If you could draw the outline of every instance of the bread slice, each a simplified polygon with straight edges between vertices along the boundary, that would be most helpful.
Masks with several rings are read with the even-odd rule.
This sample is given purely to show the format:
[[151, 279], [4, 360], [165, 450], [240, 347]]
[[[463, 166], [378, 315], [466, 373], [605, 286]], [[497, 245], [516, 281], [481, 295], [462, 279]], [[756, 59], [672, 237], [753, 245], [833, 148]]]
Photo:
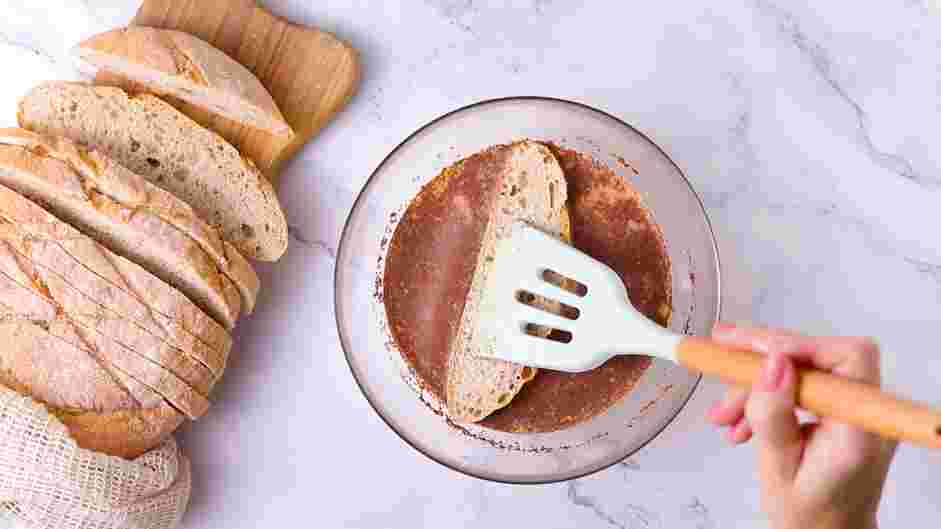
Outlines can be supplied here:
[[93, 37], [74, 47], [74, 54], [99, 69], [122, 76], [143, 85], [148, 91], [162, 95], [168, 95], [204, 108], [231, 120], [278, 135], [293, 136], [293, 132], [271, 96], [256, 76], [241, 64], [206, 42], [185, 32], [139, 26], [111, 30]]
[[533, 369], [512, 363], [479, 356], [479, 351], [492, 346], [493, 341], [487, 334], [487, 326], [480, 321], [479, 314], [483, 291], [492, 268], [496, 243], [508, 234], [513, 221], [522, 220], [560, 238], [570, 238], [570, 229], [566, 205], [567, 196], [565, 179], [560, 166], [547, 146], [531, 141], [524, 141], [498, 148], [502, 166], [495, 176], [496, 193], [491, 203], [478, 205], [489, 208], [489, 218], [476, 260], [476, 266], [457, 332], [451, 341], [447, 367], [446, 398], [448, 416], [456, 422], [477, 422], [508, 403], [537, 372]]
[[[16, 253], [16, 263], [6, 267], [11, 271], [18, 267], [33, 281], [45, 285], [40, 289], [44, 295], [81, 298], [75, 305], [84, 304], [106, 307], [108, 318], [122, 317], [128, 326], [119, 326], [118, 336], [134, 336], [135, 343], [141, 343], [151, 335], [160, 341], [149, 341], [152, 347], [160, 347], [159, 342], [165, 343], [204, 367], [213, 381], [221, 376], [232, 338], [216, 323], [180, 293], [134, 263], [113, 253], [10, 189], [0, 186], [0, 240]], [[96, 313], [92, 320], [104, 316]]]
[[12, 318], [6, 314], [0, 322], [0, 337], [5, 345], [0, 350], [0, 383], [22, 393], [27, 393], [48, 406], [56, 408], [106, 412], [143, 406], [153, 406], [163, 399], [156, 393], [145, 389], [140, 384], [128, 389], [123, 383], [126, 377], [116, 377], [114, 368], [102, 363], [95, 357], [63, 340], [56, 338], [43, 327], [44, 323], [26, 318]]
[[[187, 416], [194, 420], [202, 416], [208, 409], [209, 401], [180, 379], [161, 366], [138, 355], [95, 330], [81, 325], [66, 317], [44, 314], [34, 314], [25, 309], [21, 310], [6, 306], [0, 312], [0, 317], [5, 321], [15, 321], [19, 319], [40, 327], [52, 337], [94, 358], [99, 364], [108, 369], [114, 374], [118, 373], [158, 395]], [[40, 308], [38, 303], [25, 297], [21, 288], [23, 305], [30, 305], [32, 309]], [[85, 383], [79, 379], [72, 379], [72, 384]], [[13, 366], [14, 375], [20, 366]]]
[[145, 94], [131, 97], [119, 88], [65, 82], [49, 82], [36, 87], [20, 100], [18, 115], [19, 123], [24, 128], [49, 135], [62, 136], [104, 152], [120, 164], [189, 203], [206, 222], [220, 227], [224, 237], [246, 256], [265, 261], [277, 261], [287, 248], [287, 223], [273, 188], [251, 161], [244, 158], [219, 135], [202, 127], [157, 97]]
[[184, 417], [157, 394], [123, 374], [102, 364], [93, 356], [52, 335], [37, 323], [7, 319], [0, 322], [0, 341], [5, 344], [0, 350], [0, 384], [31, 397], [47, 406], [64, 424], [80, 447], [126, 458], [134, 458], [157, 446], [182, 424]]
[[[179, 372], [207, 393], [214, 381], [210, 372], [183, 352], [163, 346], [162, 342], [143, 332], [105, 308], [70, 290], [64, 280], [52, 283], [38, 278], [28, 260], [14, 248], [22, 242], [9, 243], [15, 235], [0, 242], [0, 320], [20, 319], [38, 324], [52, 335], [88, 352], [101, 363], [105, 363], [122, 372], [165, 398], [181, 411], [194, 419], [204, 414], [209, 404], [205, 397], [173, 371]], [[27, 211], [39, 207], [6, 188], [0, 187], [0, 207], [3, 211], [0, 223], [0, 232], [11, 233], [24, 228], [15, 222], [29, 215], [17, 215], [11, 211]], [[32, 237], [28, 235], [23, 237], [28, 245]]]
[[203, 397], [208, 395], [218, 378], [209, 368], [188, 353], [170, 345], [112, 310], [78, 291], [62, 277], [37, 271], [36, 266], [4, 240], [0, 240], [0, 315], [46, 322], [48, 328], [56, 320], [72, 325], [81, 336], [84, 344], [100, 344], [106, 353], [140, 358], [168, 372], [185, 383]]
[[230, 329], [234, 327], [240, 306], [250, 313], [257, 296], [260, 281], [248, 262], [233, 248], [225, 246], [218, 232], [207, 225], [183, 202], [94, 150], [90, 151], [63, 138], [50, 138], [20, 129], [0, 129], [0, 183], [43, 205], [54, 214], [123, 256], [133, 260], [180, 290]]
[[104, 413], [57, 409], [49, 409], [66, 427], [72, 437], [80, 447], [118, 457], [134, 459], [159, 446], [184, 423], [185, 417], [165, 401], [161, 401], [153, 407], [120, 410]]

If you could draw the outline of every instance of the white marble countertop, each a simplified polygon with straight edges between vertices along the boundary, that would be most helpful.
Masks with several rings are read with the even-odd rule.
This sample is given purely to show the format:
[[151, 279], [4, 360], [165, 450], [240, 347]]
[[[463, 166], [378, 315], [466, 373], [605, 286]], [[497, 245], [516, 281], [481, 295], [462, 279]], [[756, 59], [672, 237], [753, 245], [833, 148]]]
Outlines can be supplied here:
[[[750, 448], [728, 448], [701, 417], [719, 388], [708, 382], [666, 434], [625, 464], [584, 479], [550, 486], [507, 486], [466, 478], [435, 464], [402, 443], [373, 412], [353, 382], [338, 343], [332, 304], [334, 258], [342, 224], [357, 191], [380, 161], [404, 136], [438, 115], [473, 101], [508, 95], [546, 95], [578, 100], [613, 113], [648, 133], [686, 170], [717, 228], [725, 271], [725, 318], [798, 328], [811, 333], [870, 334], [882, 341], [887, 384], [916, 398], [941, 404], [941, 355], [937, 338], [941, 323], [941, 118], [941, 10], [933, 0], [868, 3], [769, 0], [643, 3], [543, 0], [504, 2], [437, 0], [395, 2], [274, 0], [264, 2], [276, 13], [335, 32], [362, 50], [365, 82], [349, 107], [287, 166], [280, 191], [295, 238], [287, 256], [278, 265], [261, 267], [265, 288], [255, 314], [240, 324], [236, 351], [211, 413], [179, 436], [194, 465], [194, 494], [184, 527], [221, 528], [299, 526], [368, 528], [521, 526], [599, 528], [706, 528], [763, 527]], [[0, 122], [10, 122], [15, 97], [41, 78], [72, 76], [63, 49], [87, 33], [124, 21], [135, 7], [124, 1], [87, 0], [80, 2], [11, 0], [0, 5], [0, 63], [5, 67]], [[924, 526], [941, 518], [939, 454], [907, 446], [899, 449], [880, 514], [886, 527]]]

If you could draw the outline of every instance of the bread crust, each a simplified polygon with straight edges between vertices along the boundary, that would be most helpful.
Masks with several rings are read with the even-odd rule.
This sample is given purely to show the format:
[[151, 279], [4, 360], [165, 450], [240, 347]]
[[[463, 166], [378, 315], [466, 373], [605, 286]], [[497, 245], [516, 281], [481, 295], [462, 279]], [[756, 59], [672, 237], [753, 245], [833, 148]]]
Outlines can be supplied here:
[[155, 407], [143, 409], [125, 410], [108, 413], [85, 412], [76, 413], [53, 408], [49, 411], [64, 423], [70, 434], [80, 447], [127, 459], [134, 459], [163, 443], [184, 422], [185, 417], [164, 401]]
[[218, 232], [203, 222], [188, 205], [121, 166], [102, 153], [87, 149], [63, 138], [51, 138], [20, 129], [0, 129], [0, 183], [43, 205], [56, 215], [119, 254], [133, 260], [186, 294], [229, 328], [233, 327], [241, 307], [248, 313], [253, 308], [260, 285], [258, 277], [245, 259], [233, 248], [224, 244]]
[[273, 187], [255, 166], [219, 135], [201, 126], [156, 96], [145, 94], [130, 96], [119, 88], [68, 82], [47, 82], [36, 87], [20, 100], [18, 118], [20, 126], [29, 130], [55, 136], [62, 136], [86, 145], [93, 145], [123, 166], [186, 202], [208, 223], [219, 228], [224, 239], [230, 242], [244, 255], [263, 261], [275, 261], [283, 255], [288, 243], [287, 222]]
[[115, 29], [92, 37], [76, 46], [73, 51], [76, 56], [98, 68], [142, 84], [151, 92], [162, 95], [169, 95], [248, 126], [264, 130], [276, 135], [293, 136], [293, 132], [274, 100], [256, 76], [241, 64], [208, 43], [190, 34], [180, 31], [138, 26]]
[[42, 296], [70, 298], [75, 307], [86, 307], [75, 312], [93, 322], [105, 317], [96, 311], [104, 306], [108, 318], [126, 322], [126, 328], [118, 326], [119, 334], [158, 344], [165, 344], [193, 360], [192, 366], [203, 366], [215, 381], [222, 375], [231, 341], [231, 336], [183, 295], [136, 264], [113, 253], [8, 188], [0, 186], [0, 240], [6, 250], [6, 273], [23, 285], [38, 284], [37, 290]]
[[[181, 425], [185, 417], [155, 392], [119, 371], [111, 370], [91, 356], [62, 340], [57, 339], [36, 324], [27, 321], [13, 322], [0, 323], [0, 337], [6, 345], [0, 352], [0, 383], [45, 405], [53, 415], [60, 419], [80, 447], [123, 458], [135, 458], [159, 445]], [[74, 379], [80, 377], [83, 384], [74, 384]]]
[[[40, 274], [27, 255], [28, 249], [37, 244], [55, 244], [59, 239], [89, 240], [29, 200], [0, 185], [0, 288], [0, 303], [3, 319], [28, 322], [41, 327], [51, 336], [93, 356], [98, 362], [123, 373], [159, 394], [191, 418], [198, 418], [208, 409], [209, 403], [206, 397], [215, 381], [213, 373], [185, 352], [173, 347], [135, 326], [109, 308], [114, 303], [98, 303], [71, 287], [65, 277]], [[13, 375], [32, 366], [17, 363], [12, 366]], [[107, 255], [107, 250], [99, 246], [99, 250]]]

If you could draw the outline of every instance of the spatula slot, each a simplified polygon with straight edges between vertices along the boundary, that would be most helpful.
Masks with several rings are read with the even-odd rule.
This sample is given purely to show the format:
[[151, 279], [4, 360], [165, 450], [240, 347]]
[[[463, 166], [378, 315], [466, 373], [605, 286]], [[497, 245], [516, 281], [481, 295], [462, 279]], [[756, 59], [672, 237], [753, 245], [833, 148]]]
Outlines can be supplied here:
[[541, 276], [543, 280], [557, 287], [567, 291], [580, 297], [585, 297], [588, 292], [587, 286], [573, 279], [558, 273], [550, 269], [544, 269]]
[[570, 343], [573, 338], [573, 334], [568, 331], [532, 324], [526, 324], [523, 331], [528, 335], [535, 337], [566, 344]]
[[554, 300], [523, 290], [517, 292], [516, 297], [519, 302], [528, 306], [571, 320], [577, 320], [580, 316], [580, 310], [577, 308], [556, 300]]

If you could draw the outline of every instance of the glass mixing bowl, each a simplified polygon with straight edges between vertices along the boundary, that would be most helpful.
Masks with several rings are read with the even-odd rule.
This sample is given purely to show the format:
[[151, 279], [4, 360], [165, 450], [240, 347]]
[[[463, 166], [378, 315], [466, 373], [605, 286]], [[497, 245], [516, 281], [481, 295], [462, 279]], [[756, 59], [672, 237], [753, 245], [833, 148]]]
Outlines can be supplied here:
[[672, 265], [672, 330], [689, 334], [706, 334], [718, 318], [720, 303], [720, 270], [713, 232], [701, 202], [680, 169], [646, 136], [613, 116], [581, 104], [561, 100], [528, 97], [493, 100], [471, 105], [440, 117], [415, 132], [385, 158], [360, 193], [344, 228], [337, 259], [335, 285], [335, 309], [340, 339], [354, 377], [373, 408], [402, 439], [428, 457], [455, 470], [484, 479], [514, 483], [544, 483], [576, 478], [601, 470], [628, 457], [649, 442], [673, 420], [691, 396], [701, 377], [669, 362], [655, 361], [628, 395], [602, 415], [554, 433], [511, 434], [474, 426], [455, 426], [439, 414], [428, 394], [423, 395], [385, 328], [385, 311], [381, 298], [381, 274], [386, 245], [404, 208], [426, 182], [452, 163], [488, 147], [526, 138], [550, 142], [588, 154], [623, 177], [639, 192], [663, 231]]

